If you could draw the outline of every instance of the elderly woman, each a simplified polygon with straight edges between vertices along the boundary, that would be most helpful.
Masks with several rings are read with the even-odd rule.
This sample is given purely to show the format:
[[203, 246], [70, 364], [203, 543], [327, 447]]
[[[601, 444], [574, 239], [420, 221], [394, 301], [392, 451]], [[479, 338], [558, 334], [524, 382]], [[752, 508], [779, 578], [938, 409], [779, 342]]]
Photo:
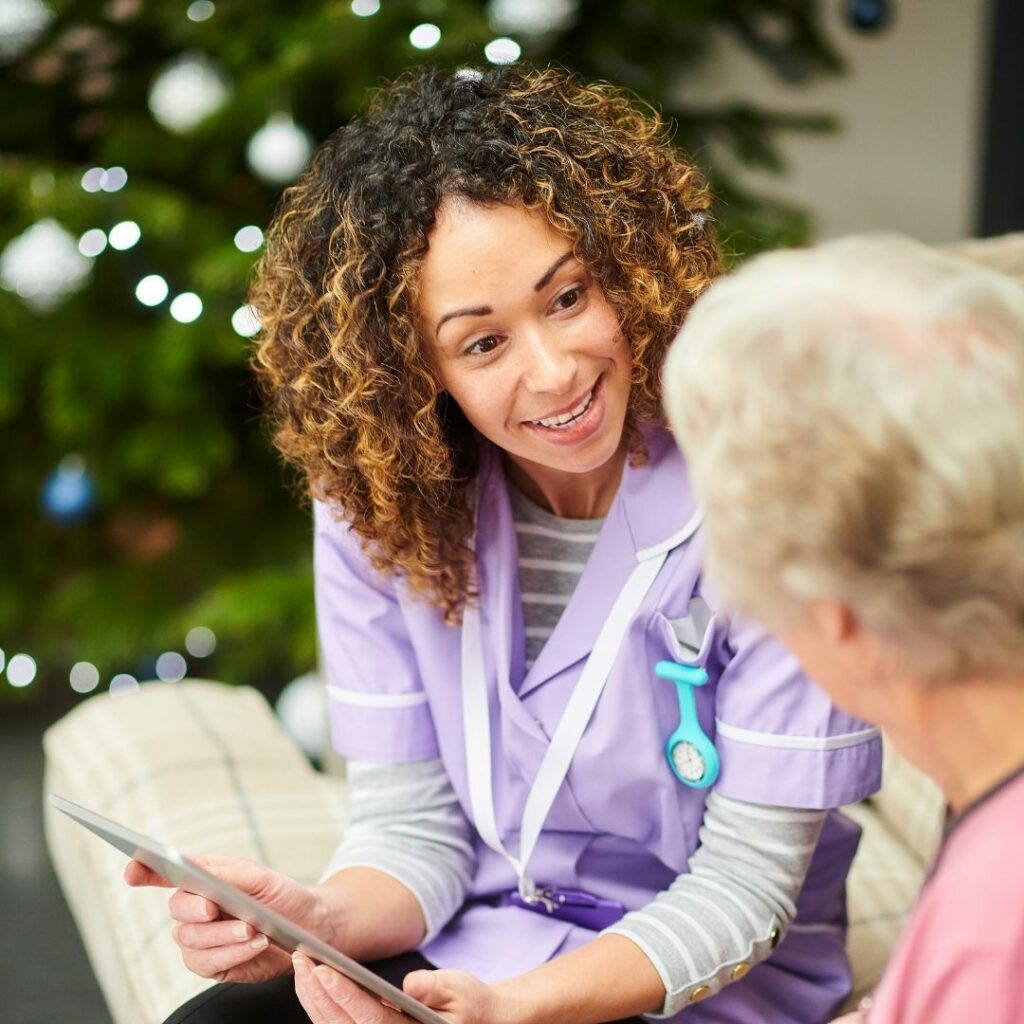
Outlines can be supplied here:
[[[718, 266], [701, 177], [673, 148], [661, 120], [609, 85], [583, 83], [563, 72], [508, 68], [485, 72], [420, 71], [382, 90], [367, 112], [326, 142], [303, 181], [287, 193], [270, 233], [254, 297], [264, 325], [257, 363], [272, 404], [280, 450], [302, 471], [315, 506], [315, 567], [319, 624], [335, 745], [348, 759], [353, 811], [346, 838], [319, 885], [307, 888], [260, 866], [217, 860], [211, 866], [456, 1022], [600, 1022], [652, 1013], [699, 1022], [825, 1022], [850, 989], [844, 949], [844, 881], [859, 835], [833, 808], [872, 792], [880, 775], [877, 731], [835, 709], [755, 621], [716, 619], [716, 596], [702, 584], [700, 518], [679, 453], [661, 420], [660, 370], [668, 343]], [[335, 971], [289, 956], [202, 898], [180, 891], [171, 896], [176, 938], [189, 968], [222, 983], [176, 1014], [175, 1021], [374, 1022], [398, 1018]], [[129, 882], [158, 881], [133, 863]]]
[[870, 1024], [960, 1024], [977, 1016], [988, 1024], [1020, 1024], [1024, 1017], [1024, 290], [1007, 278], [897, 237], [868, 237], [758, 258], [733, 277], [714, 285], [692, 311], [670, 354], [664, 374], [668, 408], [706, 514], [709, 571], [730, 607], [756, 615], [780, 637], [841, 708], [880, 724], [902, 752], [940, 783], [952, 812], [939, 856], [866, 1017]]

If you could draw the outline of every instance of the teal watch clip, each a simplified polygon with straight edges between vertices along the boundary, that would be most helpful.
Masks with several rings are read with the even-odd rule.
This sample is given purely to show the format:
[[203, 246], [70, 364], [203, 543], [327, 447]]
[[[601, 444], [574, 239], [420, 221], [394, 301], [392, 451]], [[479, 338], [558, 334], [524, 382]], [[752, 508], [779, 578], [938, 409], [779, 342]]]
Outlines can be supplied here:
[[694, 689], [708, 682], [708, 673], [700, 665], [664, 660], [655, 665], [655, 674], [660, 678], [673, 681], [676, 686], [680, 715], [679, 724], [666, 741], [665, 754], [672, 771], [683, 784], [697, 789], [710, 787], [718, 778], [720, 767], [718, 751], [701, 726], [698, 718]]

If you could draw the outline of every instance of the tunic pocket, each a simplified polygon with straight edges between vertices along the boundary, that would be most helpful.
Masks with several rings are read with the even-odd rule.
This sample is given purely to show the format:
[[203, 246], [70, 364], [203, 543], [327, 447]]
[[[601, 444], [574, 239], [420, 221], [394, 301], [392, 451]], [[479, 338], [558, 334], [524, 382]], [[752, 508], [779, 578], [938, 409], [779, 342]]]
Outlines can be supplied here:
[[713, 644], [717, 616], [701, 597], [693, 597], [690, 602], [687, 615], [681, 618], [670, 619], [661, 612], [656, 613], [660, 632], [668, 648], [672, 659], [680, 663], [705, 667]]

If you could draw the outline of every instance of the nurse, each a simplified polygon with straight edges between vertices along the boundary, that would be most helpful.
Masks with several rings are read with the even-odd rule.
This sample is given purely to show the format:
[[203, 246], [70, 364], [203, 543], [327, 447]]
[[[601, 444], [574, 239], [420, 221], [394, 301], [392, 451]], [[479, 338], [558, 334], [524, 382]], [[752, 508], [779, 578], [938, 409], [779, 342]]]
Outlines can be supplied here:
[[[878, 731], [837, 710], [754, 620], [718, 614], [718, 599], [702, 578], [701, 514], [660, 410], [660, 363], [674, 332], [718, 268], [706, 190], [696, 170], [678, 157], [659, 118], [610, 86], [586, 84], [565, 73], [513, 67], [484, 72], [419, 71], [381, 91], [367, 113], [329, 139], [275, 217], [253, 298], [264, 327], [255, 362], [270, 400], [279, 450], [303, 472], [314, 504], [317, 605], [334, 745], [348, 758], [353, 810], [346, 837], [318, 886], [304, 887], [262, 866], [212, 857], [209, 866], [364, 962], [454, 1022], [579, 1022], [659, 1018], [813, 1024], [829, 1019], [849, 990], [843, 886], [859, 833], [833, 809], [877, 789], [881, 767]], [[188, 968], [221, 983], [175, 1013], [172, 1022], [397, 1021], [400, 1016], [328, 969], [285, 954], [202, 898], [178, 890], [170, 897], [176, 937]], [[141, 864], [129, 865], [129, 883], [160, 884]]]

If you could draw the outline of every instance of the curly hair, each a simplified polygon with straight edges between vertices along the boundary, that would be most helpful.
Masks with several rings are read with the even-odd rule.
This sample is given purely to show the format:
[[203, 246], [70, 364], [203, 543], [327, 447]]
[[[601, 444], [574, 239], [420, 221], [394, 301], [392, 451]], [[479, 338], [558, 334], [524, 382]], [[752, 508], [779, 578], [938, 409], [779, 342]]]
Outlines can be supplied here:
[[567, 71], [519, 65], [478, 72], [418, 69], [375, 93], [367, 113], [339, 129], [321, 146], [304, 178], [285, 192], [272, 224], [251, 297], [263, 326], [253, 364], [268, 400], [276, 447], [302, 473], [309, 494], [340, 508], [378, 573], [401, 578], [457, 622], [473, 592], [472, 517], [467, 491], [477, 471], [478, 438], [457, 407], [441, 390], [415, 326], [418, 273], [441, 202], [454, 197], [485, 205], [508, 204], [541, 211], [599, 283], [617, 314], [634, 364], [627, 416], [631, 455], [643, 459], [638, 424], [662, 422], [660, 374], [664, 353], [692, 303], [719, 269], [718, 249], [708, 214], [711, 198], [701, 173], [676, 152], [661, 116], [629, 94], [606, 83], [586, 83]]

